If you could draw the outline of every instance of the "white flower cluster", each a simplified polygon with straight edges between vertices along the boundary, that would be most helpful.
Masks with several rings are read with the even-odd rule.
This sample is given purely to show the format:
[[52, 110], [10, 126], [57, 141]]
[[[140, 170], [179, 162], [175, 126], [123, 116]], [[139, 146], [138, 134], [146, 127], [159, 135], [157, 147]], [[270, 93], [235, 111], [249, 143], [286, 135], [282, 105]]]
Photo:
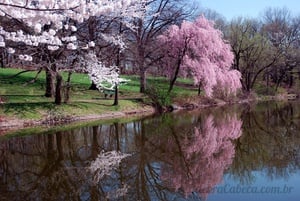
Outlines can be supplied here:
[[104, 40], [113, 44], [120, 47], [121, 50], [124, 50], [126, 47], [126, 45], [123, 40], [121, 36], [119, 35], [114, 36], [110, 35], [102, 34], [101, 35]]
[[69, 36], [65, 37], [62, 37], [61, 40], [65, 42], [72, 42], [77, 41], [77, 37], [75, 36]]
[[76, 45], [73, 43], [68, 43], [67, 45], [67, 49], [72, 50], [76, 50], [77, 49], [77, 45]]
[[88, 44], [89, 47], [95, 47], [95, 42], [94, 41], [90, 41]]
[[7, 51], [9, 54], [14, 54], [15, 52], [16, 51], [12, 48], [8, 48]]
[[[5, 43], [4, 39], [0, 34], [0, 47], [5, 47]], [[0, 26], [0, 30], [1, 32], [1, 28]]]
[[123, 186], [118, 189], [111, 191], [107, 193], [107, 199], [110, 200], [117, 200], [117, 198], [120, 198], [126, 195], [129, 189], [129, 186], [126, 184], [123, 185]]
[[33, 57], [32, 59], [32, 56], [24, 54], [25, 55], [20, 54], [22, 55], [19, 55], [19, 59], [21, 60], [28, 61], [32, 61]]
[[[21, 0], [0, 0], [0, 15], [3, 16], [7, 15], [10, 18], [14, 18], [24, 23], [33, 29], [34, 33], [31, 35], [16, 30], [12, 32], [7, 31], [5, 27], [4, 28], [0, 26], [0, 47], [5, 48], [9, 48], [7, 41], [22, 42], [27, 46], [36, 47], [43, 43], [47, 49], [53, 51], [57, 50], [65, 45], [67, 49], [74, 50], [78, 48], [78, 44], [76, 36], [58, 36], [58, 32], [62, 29], [69, 30], [72, 32], [77, 32], [77, 27], [70, 24], [64, 24], [67, 22], [75, 21], [80, 23], [92, 16], [121, 17], [129, 28], [135, 27], [134, 26], [129, 19], [133, 17], [143, 17], [145, 12], [147, 3], [150, 0], [94, 0], [90, 1], [84, 0]], [[115, 37], [108, 37], [104, 38], [115, 44], [119, 45], [121, 49], [126, 47], [121, 37], [117, 36]], [[95, 43], [91, 41], [84, 47], [82, 49], [93, 47], [95, 47]], [[52, 28], [47, 31], [42, 31], [45, 24]], [[23, 60], [29, 60], [29, 57], [24, 56]]]
[[[3, 38], [4, 35], [5, 40], [10, 40], [16, 42], [24, 42], [26, 45], [31, 46], [38, 46], [40, 43], [45, 44], [53, 45], [57, 46], [61, 46], [62, 44], [62, 42], [59, 37], [55, 36], [55, 30], [51, 29], [50, 28], [49, 32], [43, 32], [42, 35], [32, 35], [24, 34], [23, 31], [20, 30], [16, 32], [8, 32], [3, 29], [4, 28], [0, 26], [0, 36]], [[1, 38], [0, 40], [1, 42]]]
[[[53, 23], [57, 29], [63, 29], [63, 24], [61, 23], [68, 19], [72, 19], [79, 22], [82, 22], [87, 19], [91, 16], [100, 16], [102, 15], [114, 17], [116, 16], [133, 17], [141, 17], [145, 12], [146, 4], [149, 0], [118, 0], [114, 1], [110, 0], [95, 0], [91, 1], [81, 0], [59, 0], [61, 1], [53, 0], [1, 0], [0, 13], [3, 17], [6, 14], [17, 19], [20, 19], [25, 22], [30, 26], [34, 27], [38, 33], [43, 24], [49, 24]], [[72, 31], [76, 31], [78, 29], [74, 26], [70, 26]]]
[[130, 81], [119, 77], [119, 69], [115, 66], [110, 66], [108, 67], [103, 64], [97, 57], [94, 53], [90, 53], [85, 56], [85, 57], [82, 62], [85, 67], [86, 65], [86, 71], [87, 71], [90, 78], [96, 85], [99, 90], [107, 89], [112, 90], [117, 86], [121, 84]]
[[52, 46], [54, 45], [48, 45], [47, 48], [48, 50], [53, 51], [60, 49], [59, 48], [59, 46], [54, 46], [56, 45]]

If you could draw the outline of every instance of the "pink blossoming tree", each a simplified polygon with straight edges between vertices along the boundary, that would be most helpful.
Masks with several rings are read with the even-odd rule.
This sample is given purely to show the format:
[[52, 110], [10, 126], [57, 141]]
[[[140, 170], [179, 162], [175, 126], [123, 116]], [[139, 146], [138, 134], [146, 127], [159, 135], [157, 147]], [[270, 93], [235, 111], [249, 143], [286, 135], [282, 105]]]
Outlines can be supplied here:
[[207, 96], [211, 97], [217, 93], [223, 95], [235, 94], [241, 86], [240, 80], [241, 76], [237, 70], [232, 70], [231, 67], [234, 57], [229, 45], [223, 40], [221, 31], [214, 28], [214, 23], [201, 16], [193, 22], [185, 21], [180, 26], [174, 25], [169, 28], [166, 32], [158, 37], [158, 41], [161, 45], [161, 50], [164, 55], [163, 63], [162, 61], [165, 74], [170, 78], [170, 82], [169, 93], [172, 90], [178, 76], [192, 76], [195, 85], [203, 87]]

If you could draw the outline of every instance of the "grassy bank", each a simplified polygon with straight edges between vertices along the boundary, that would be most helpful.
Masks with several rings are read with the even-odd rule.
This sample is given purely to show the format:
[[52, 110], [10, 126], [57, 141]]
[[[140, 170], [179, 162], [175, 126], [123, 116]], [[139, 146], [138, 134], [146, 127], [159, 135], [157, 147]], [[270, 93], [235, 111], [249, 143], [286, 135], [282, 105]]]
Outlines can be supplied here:
[[[33, 83], [32, 80], [36, 77], [37, 73], [36, 71], [31, 71], [19, 74], [22, 70], [6, 68], [0, 68], [0, 96], [3, 102], [0, 106], [0, 120], [12, 118], [38, 120], [48, 118], [60, 118], [90, 115], [102, 115], [117, 112], [128, 112], [138, 110], [146, 107], [150, 104], [150, 100], [143, 94], [139, 93], [139, 80], [137, 76], [125, 76], [126, 79], [130, 79], [131, 81], [124, 85], [120, 86], [119, 95], [119, 106], [112, 106], [113, 98], [106, 99], [103, 94], [96, 90], [88, 90], [91, 82], [86, 74], [81, 74], [73, 73], [71, 81], [71, 86], [70, 99], [68, 103], [58, 106], [53, 103], [54, 99], [45, 97], [45, 72], [41, 72]], [[197, 94], [196, 89], [194, 89], [189, 86], [189, 91], [185, 88], [192, 83], [188, 80], [180, 80], [181, 86], [176, 86], [171, 96], [172, 99], [190, 96]], [[168, 87], [168, 81], [164, 78], [160, 78], [151, 77], [147, 80], [149, 84], [165, 92]], [[63, 74], [64, 80], [66, 80], [67, 74]]]

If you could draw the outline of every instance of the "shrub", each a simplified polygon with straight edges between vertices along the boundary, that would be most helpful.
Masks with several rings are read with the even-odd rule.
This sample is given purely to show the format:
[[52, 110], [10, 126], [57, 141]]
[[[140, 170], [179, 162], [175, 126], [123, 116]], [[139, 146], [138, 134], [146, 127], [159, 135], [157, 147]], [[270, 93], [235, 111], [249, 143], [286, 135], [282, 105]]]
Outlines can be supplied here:
[[151, 85], [147, 87], [146, 92], [146, 93], [151, 100], [155, 107], [159, 112], [162, 112], [164, 109], [166, 107], [170, 105], [171, 105], [171, 97], [167, 90], [157, 86]]

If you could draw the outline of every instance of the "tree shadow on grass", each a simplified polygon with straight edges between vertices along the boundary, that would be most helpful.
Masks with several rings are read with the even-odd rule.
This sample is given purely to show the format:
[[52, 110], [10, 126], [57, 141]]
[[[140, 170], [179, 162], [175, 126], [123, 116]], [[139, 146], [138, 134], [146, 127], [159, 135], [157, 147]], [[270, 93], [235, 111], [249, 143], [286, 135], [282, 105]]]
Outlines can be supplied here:
[[27, 98], [34, 97], [44, 97], [44, 95], [38, 95], [40, 94], [35, 95], [31, 95], [23, 94], [25, 95], [21, 94], [6, 94], [1, 96], [9, 98], [10, 97], [29, 97]]
[[4, 113], [13, 113], [19, 116], [27, 116], [26, 114], [30, 113], [34, 114], [38, 113], [38, 110], [52, 110], [55, 108], [55, 104], [48, 102], [39, 102], [29, 103], [19, 102], [17, 103], [6, 103], [1, 106], [4, 110]]

